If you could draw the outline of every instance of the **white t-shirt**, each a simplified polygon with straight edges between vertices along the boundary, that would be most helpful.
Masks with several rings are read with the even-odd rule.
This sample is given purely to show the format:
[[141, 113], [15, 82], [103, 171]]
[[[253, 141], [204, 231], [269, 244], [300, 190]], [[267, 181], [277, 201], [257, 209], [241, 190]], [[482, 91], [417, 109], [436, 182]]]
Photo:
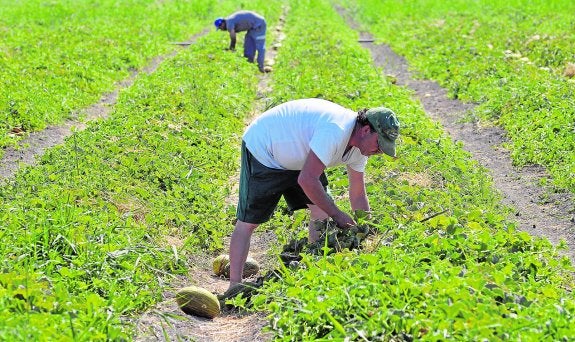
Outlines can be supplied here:
[[247, 148], [258, 161], [268, 167], [278, 169], [301, 170], [311, 148], [326, 167], [330, 167], [344, 164], [359, 172], [364, 172], [368, 157], [362, 155], [358, 149], [353, 147], [343, 156], [357, 119], [357, 114], [351, 110], [334, 103], [325, 100], [312, 98], [290, 101], [270, 109], [254, 120], [249, 126], [243, 136]]

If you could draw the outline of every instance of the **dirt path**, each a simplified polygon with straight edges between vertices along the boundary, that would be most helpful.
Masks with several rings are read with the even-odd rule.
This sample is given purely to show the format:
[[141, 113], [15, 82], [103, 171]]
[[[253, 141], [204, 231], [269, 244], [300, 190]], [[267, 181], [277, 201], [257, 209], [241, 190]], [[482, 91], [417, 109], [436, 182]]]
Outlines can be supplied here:
[[[466, 112], [474, 108], [474, 104], [466, 104], [456, 100], [448, 99], [446, 91], [433, 81], [414, 79], [409, 71], [407, 61], [392, 51], [390, 47], [384, 44], [375, 44], [371, 35], [365, 32], [360, 32], [360, 43], [371, 52], [375, 65], [382, 68], [386, 74], [396, 78], [396, 84], [414, 89], [414, 95], [421, 103], [429, 116], [440, 123], [453, 140], [462, 142], [465, 149], [483, 166], [489, 170], [496, 187], [504, 196], [503, 202], [515, 209], [514, 218], [518, 223], [520, 229], [534, 236], [547, 238], [556, 246], [564, 239], [569, 249], [561, 252], [575, 262], [575, 205], [573, 195], [565, 193], [554, 193], [551, 189], [538, 186], [538, 180], [548, 177], [543, 167], [533, 165], [521, 168], [512, 167], [510, 153], [501, 146], [507, 139], [504, 130], [498, 127], [483, 127], [478, 123], [461, 123]], [[358, 26], [343, 10], [337, 9], [352, 28], [358, 30]]]
[[[267, 341], [271, 339], [271, 335], [262, 331], [268, 320], [263, 313], [253, 314], [234, 312], [225, 312], [213, 319], [208, 319], [184, 314], [176, 305], [174, 295], [178, 288], [191, 285], [202, 287], [213, 293], [223, 294], [228, 287], [229, 283], [227, 279], [220, 278], [214, 275], [212, 269], [213, 255], [196, 255], [188, 262], [191, 266], [190, 273], [190, 278], [177, 278], [172, 283], [173, 290], [164, 291], [164, 301], [156, 305], [154, 309], [144, 314], [137, 322], [138, 335], [135, 340], [140, 342], [188, 340], [206, 342], [252, 342]], [[273, 232], [258, 230], [252, 236], [249, 255], [259, 262], [261, 268], [260, 275], [277, 267], [277, 258], [268, 253], [277, 239]], [[272, 92], [269, 83], [269, 75], [263, 74], [259, 77], [257, 97], [252, 115], [247, 119], [246, 124], [254, 116], [264, 111], [268, 94]], [[284, 11], [278, 24], [274, 28], [275, 41], [267, 44], [266, 61], [267, 65], [273, 64], [277, 52], [277, 48], [285, 37], [283, 30], [284, 19], [288, 9], [284, 6]], [[235, 175], [230, 181], [231, 195], [226, 201], [234, 206], [237, 202], [237, 187], [239, 175]], [[229, 248], [229, 237], [224, 243], [226, 253]]]
[[[271, 336], [263, 331], [263, 327], [267, 324], [268, 320], [263, 313], [254, 314], [226, 313], [211, 319], [184, 314], [175, 303], [175, 293], [179, 288], [192, 285], [202, 287], [213, 293], [223, 294], [228, 286], [228, 280], [216, 277], [212, 271], [212, 263], [213, 257], [208, 255], [198, 255], [188, 262], [191, 266], [190, 278], [178, 277], [172, 283], [172, 288], [164, 292], [164, 300], [156, 305], [153, 309], [143, 314], [137, 321], [137, 334], [135, 341], [144, 342], [167, 341], [186, 341], [219, 342], [227, 341], [240, 342], [261, 342], [270, 340]], [[253, 235], [249, 255], [259, 262], [264, 272], [270, 269], [272, 261], [266, 253], [269, 249], [271, 243], [276, 240], [272, 232], [260, 232]], [[229, 241], [225, 241], [226, 249], [229, 245]]]

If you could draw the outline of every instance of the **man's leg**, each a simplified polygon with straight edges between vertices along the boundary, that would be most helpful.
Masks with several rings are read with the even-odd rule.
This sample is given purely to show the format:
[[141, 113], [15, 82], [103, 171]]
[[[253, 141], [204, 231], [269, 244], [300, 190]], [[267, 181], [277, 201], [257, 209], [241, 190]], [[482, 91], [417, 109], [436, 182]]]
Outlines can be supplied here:
[[248, 61], [248, 62], [253, 63], [254, 61], [255, 54], [256, 48], [256, 43], [254, 37], [251, 33], [252, 32], [248, 32], [245, 37], [244, 44], [244, 57], [246, 57]]
[[265, 38], [261, 40], [256, 40], [257, 57], [257, 61], [259, 69], [263, 72], [264, 71], [265, 51]]
[[310, 220], [308, 230], [308, 242], [313, 243], [319, 239], [323, 229], [325, 229], [325, 223], [329, 216], [321, 209], [317, 206], [312, 204], [308, 204], [308, 208], [310, 209]]
[[243, 222], [238, 219], [231, 237], [229, 257], [230, 255], [230, 287], [233, 285], [242, 281], [242, 276], [244, 265], [248, 255], [249, 251], [251, 236], [254, 230], [257, 228], [258, 224], [254, 224]]
[[256, 30], [253, 35], [254, 39], [255, 50], [257, 51], [257, 60], [258, 66], [261, 72], [263, 72], [265, 57], [265, 50], [266, 26], [264, 25]]

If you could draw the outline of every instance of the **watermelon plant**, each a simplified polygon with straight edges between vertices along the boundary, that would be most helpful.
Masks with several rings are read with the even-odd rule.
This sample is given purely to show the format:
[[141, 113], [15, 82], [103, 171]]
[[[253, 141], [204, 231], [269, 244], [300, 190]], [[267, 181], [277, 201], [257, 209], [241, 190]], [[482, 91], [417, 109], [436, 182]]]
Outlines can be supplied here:
[[[237, 52], [224, 51], [229, 36], [211, 28], [213, 19], [243, 7], [232, 1], [48, 1], [0, 2], [1, 24], [6, 35], [2, 43], [3, 85], [14, 101], [3, 99], [5, 131], [21, 125], [27, 131], [58, 122], [94, 102], [134, 69], [140, 69], [150, 59], [173, 49], [165, 42], [185, 39], [207, 27], [212, 29], [170, 58], [151, 75], [140, 74], [131, 87], [121, 91], [108, 119], [90, 122], [86, 130], [76, 132], [61, 145], [49, 150], [35, 166], [23, 168], [0, 188], [0, 225], [2, 270], [0, 274], [0, 339], [10, 341], [51, 340], [134, 340], [134, 319], [163, 299], [163, 291], [177, 291], [166, 283], [188, 272], [190, 254], [213, 254], [222, 250], [224, 237], [231, 233], [235, 208], [227, 203], [238, 168], [240, 139], [247, 119], [264, 101], [267, 106], [297, 98], [321, 97], [354, 109], [384, 105], [396, 111], [403, 125], [397, 160], [371, 157], [367, 171], [367, 188], [373, 212], [369, 223], [377, 232], [361, 250], [303, 256], [301, 269], [282, 269], [282, 279], [267, 282], [249, 308], [268, 314], [272, 336], [278, 340], [504, 340], [569, 340], [575, 338], [572, 266], [546, 239], [534, 238], [516, 229], [486, 173], [430, 119], [408, 89], [396, 86], [373, 65], [370, 54], [357, 43], [358, 34], [347, 26], [328, 0], [291, 0], [285, 24], [285, 36], [270, 78], [272, 90], [267, 100], [259, 99], [257, 71]], [[306, 213], [285, 214], [283, 203], [270, 222], [260, 229], [274, 230], [281, 245], [306, 233]], [[365, 20], [376, 35], [380, 26], [390, 31], [396, 21], [381, 22], [367, 14], [383, 10], [379, 3], [338, 1]], [[348, 211], [345, 170], [333, 169], [327, 173], [333, 198]], [[567, 39], [556, 45], [545, 38], [548, 48], [533, 48], [530, 60], [556, 50], [546, 72], [555, 76]], [[275, 24], [282, 12], [283, 1], [256, 0], [249, 5]], [[504, 8], [492, 6], [503, 14], [493, 20], [532, 18], [538, 7], [522, 12], [514, 1]], [[421, 36], [404, 34], [395, 25], [396, 49], [430, 43]], [[544, 72], [509, 54], [501, 69], [508, 64], [537, 78]], [[452, 17], [470, 32], [476, 26], [465, 11], [453, 2]], [[445, 53], [464, 45], [454, 38], [435, 42], [434, 48]], [[457, 89], [457, 97], [472, 100], [475, 83]], [[441, 74], [419, 58], [410, 55], [422, 71]], [[416, 17], [405, 26], [406, 33], [418, 20], [429, 30], [432, 22]], [[526, 83], [516, 99], [526, 100], [533, 83]], [[412, 0], [403, 4], [416, 13], [423, 4]], [[427, 1], [423, 8], [433, 15], [437, 5]], [[506, 72], [506, 82], [522, 89]], [[23, 70], [29, 73], [30, 81], [20, 76]], [[559, 100], [569, 96], [554, 91]], [[517, 24], [516, 35], [526, 29]], [[11, 136], [2, 146], [14, 143]]]
[[[374, 214], [372, 224], [380, 233], [364, 251], [304, 257], [304, 267], [297, 270], [285, 269], [281, 281], [266, 283], [260, 295], [252, 299], [256, 308], [270, 311], [270, 328], [278, 340], [338, 340], [547, 339], [557, 340], [573, 338], [574, 298], [571, 289], [573, 284], [571, 264], [547, 240], [534, 238], [516, 230], [516, 224], [508, 220], [486, 172], [455, 144], [424, 113], [421, 107], [411, 99], [409, 90], [395, 87], [377, 70], [372, 67], [369, 53], [358, 46], [356, 33], [349, 29], [327, 1], [293, 1], [287, 24], [287, 37], [282, 46], [291, 53], [279, 56], [274, 74], [274, 94], [280, 98], [323, 97], [357, 109], [370, 104], [385, 105], [395, 110], [402, 123], [402, 135], [398, 160], [390, 161], [383, 157], [369, 159], [367, 188]], [[347, 182], [343, 170], [334, 169], [329, 173], [333, 196], [345, 207]], [[285, 227], [290, 221], [278, 216], [270, 223], [270, 227], [282, 227], [284, 242], [289, 239], [285, 232], [304, 231], [299, 225]], [[314, 20], [319, 29], [310, 34], [307, 23]]]
[[472, 2], [453, 0], [440, 2], [418, 1], [373, 1], [369, 0], [351, 1], [338, 1], [355, 14], [358, 21], [380, 41], [389, 44], [393, 49], [407, 58], [415, 74], [425, 78], [434, 79], [448, 89], [451, 97], [478, 104], [474, 118], [501, 125], [509, 136], [508, 148], [516, 165], [537, 164], [545, 166], [559, 191], [575, 192], [575, 147], [573, 93], [573, 73], [568, 70], [575, 60], [575, 42], [572, 37], [573, 27], [572, 15], [575, 5], [572, 1], [516, 1], [498, 2], [486, 0]]
[[[77, 119], [83, 117], [83, 110], [99, 100], [105, 93], [113, 91], [118, 83], [135, 72], [142, 69], [156, 57], [179, 49], [170, 42], [186, 41], [210, 24], [216, 8], [216, 2], [210, 0], [157, 2], [148, 0], [122, 1], [103, 0], [59, 1], [25, 0], [27, 1], [0, 1], [0, 25], [2, 32], [0, 43], [1, 58], [0, 81], [0, 148], [13, 145], [29, 132], [40, 130], [49, 125], [59, 124], [68, 119]], [[232, 11], [234, 7], [230, 2], [217, 5], [217, 10]]]
[[[162, 299], [163, 285], [175, 275], [187, 272], [186, 253], [221, 246], [223, 236], [230, 230], [230, 208], [226, 207], [229, 180], [234, 174], [239, 151], [236, 147], [246, 117], [251, 111], [256, 94], [257, 74], [241, 55], [222, 51], [227, 38], [214, 31], [165, 62], [154, 74], [139, 77], [132, 87], [123, 91], [108, 120], [92, 122], [86, 130], [73, 134], [63, 145], [51, 149], [35, 167], [25, 168], [0, 188], [1, 234], [5, 242], [0, 249], [3, 267], [0, 284], [0, 340], [124, 340], [133, 335], [133, 327], [127, 319], [140, 313]], [[280, 11], [279, 3], [267, 2], [270, 16]]]

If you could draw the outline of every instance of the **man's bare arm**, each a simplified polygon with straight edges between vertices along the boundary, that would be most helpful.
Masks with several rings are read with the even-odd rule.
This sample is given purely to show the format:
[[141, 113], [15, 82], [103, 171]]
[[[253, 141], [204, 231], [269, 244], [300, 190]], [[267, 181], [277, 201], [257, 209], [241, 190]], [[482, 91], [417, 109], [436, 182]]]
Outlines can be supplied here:
[[364, 173], [353, 170], [351, 167], [347, 167], [349, 183], [349, 198], [351, 206], [354, 211], [358, 210], [362, 210], [368, 212], [370, 211], [369, 201], [366, 193], [364, 177]]
[[230, 44], [229, 48], [232, 52], [233, 51], [235, 50], [236, 40], [236, 33], [234, 29], [233, 29], [229, 31], [230, 39]]
[[313, 151], [310, 151], [298, 178], [298, 183], [311, 201], [330, 216], [336, 222], [339, 227], [347, 227], [355, 224], [355, 221], [346, 213], [340, 210], [324, 190], [319, 178], [325, 169], [325, 166]]

